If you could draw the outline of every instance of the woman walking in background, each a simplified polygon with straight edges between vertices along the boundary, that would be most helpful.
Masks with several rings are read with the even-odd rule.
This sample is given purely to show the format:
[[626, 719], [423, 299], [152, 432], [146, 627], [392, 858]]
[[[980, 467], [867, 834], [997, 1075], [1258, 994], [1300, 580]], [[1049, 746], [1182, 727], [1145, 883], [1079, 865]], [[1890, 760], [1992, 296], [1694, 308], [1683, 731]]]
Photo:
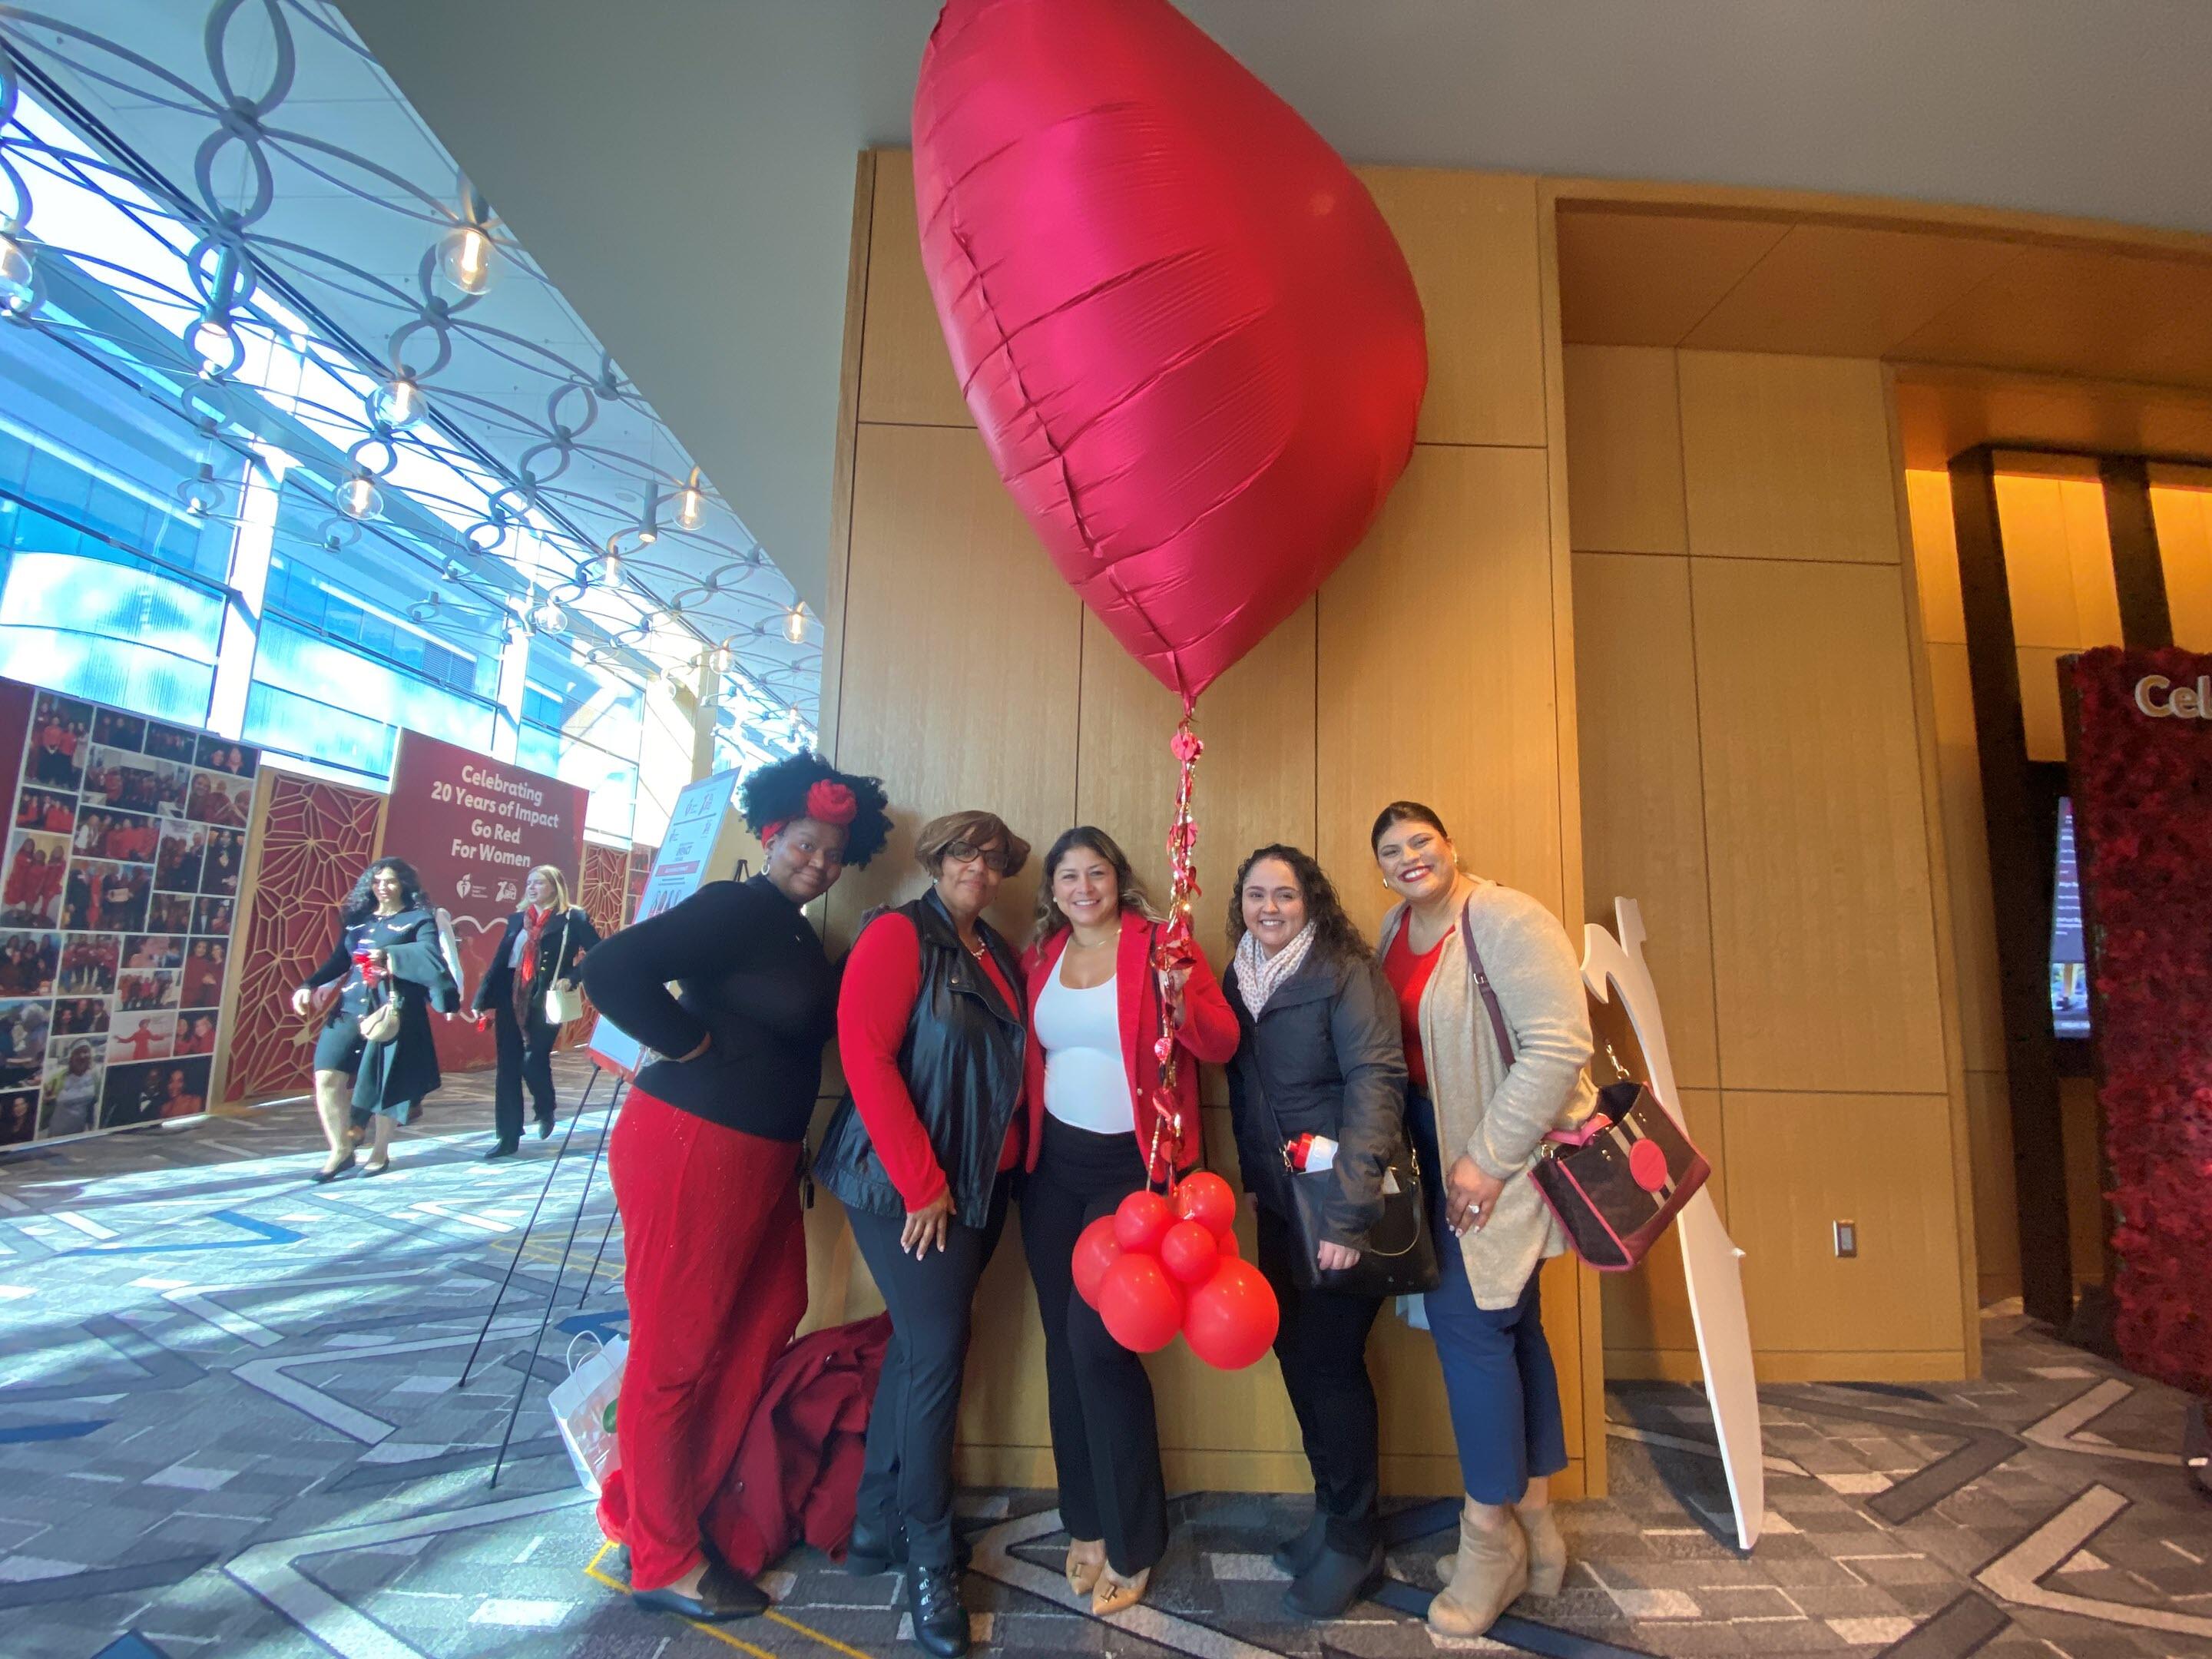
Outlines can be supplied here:
[[495, 1031], [497, 1048], [495, 1109], [496, 1140], [488, 1159], [515, 1156], [522, 1132], [525, 1085], [528, 1086], [540, 1139], [550, 1136], [557, 1109], [550, 1060], [562, 1027], [547, 1017], [549, 990], [574, 991], [576, 963], [600, 939], [586, 913], [571, 905], [563, 874], [553, 866], [543, 865], [531, 870], [523, 888], [524, 908], [508, 916], [501, 943], [475, 994], [472, 1006], [480, 1024], [488, 1018]]
[[816, 1165], [823, 1185], [839, 1198], [894, 1323], [870, 1423], [847, 1569], [868, 1574], [905, 1566], [905, 1598], [917, 1644], [943, 1659], [966, 1653], [969, 1639], [952, 1527], [952, 1454], [975, 1287], [1002, 1232], [1012, 1179], [1028, 1140], [1021, 1106], [1024, 1044], [1020, 964], [1012, 948], [981, 917], [1005, 878], [1024, 867], [1030, 848], [992, 812], [969, 810], [935, 818], [919, 831], [915, 855], [933, 881], [922, 897], [867, 918], [848, 959], [838, 1011], [838, 1037], [849, 1091], [825, 1133]]
[[[1257, 1216], [1257, 1263], [1276, 1292], [1281, 1317], [1274, 1346], [1314, 1478], [1316, 1509], [1310, 1527], [1276, 1552], [1276, 1565], [1293, 1575], [1285, 1605], [1306, 1619], [1334, 1619], [1382, 1580], [1383, 1554], [1378, 1523], [1380, 1419], [1365, 1348], [1383, 1298], [1341, 1291], [1318, 1282], [1319, 1273], [1352, 1268], [1368, 1246], [1367, 1231], [1382, 1215], [1382, 1175], [1404, 1141], [1406, 1068], [1393, 990], [1317, 863], [1299, 849], [1273, 844], [1255, 850], [1239, 869], [1229, 906], [1234, 954], [1222, 986], [1243, 1038], [1226, 1074], [1240, 1167]], [[1309, 1135], [1335, 1143], [1328, 1167], [1334, 1177], [1315, 1261], [1302, 1262], [1286, 1163], [1289, 1142]]]
[[[313, 1068], [318, 1108], [331, 1154], [313, 1180], [319, 1185], [355, 1167], [356, 1158], [348, 1126], [354, 1122], [371, 1131], [366, 1176], [380, 1176], [388, 1170], [391, 1132], [408, 1121], [422, 1099], [442, 1084], [428, 1013], [456, 1012], [460, 996], [440, 938], [437, 923], [414, 866], [400, 858], [382, 858], [369, 865], [342, 907], [340, 935], [329, 957], [292, 995], [293, 1012], [304, 1016], [316, 1005], [318, 988], [339, 988], [315, 1046]], [[396, 1031], [374, 1041], [363, 1022], [396, 1007]]]
[[769, 1599], [755, 1583], [708, 1557], [701, 1541], [770, 1364], [787, 1346], [805, 1309], [807, 1272], [799, 1180], [802, 1146], [820, 1085], [823, 1048], [835, 1031], [836, 974], [801, 908], [880, 850], [890, 829], [878, 780], [840, 773], [810, 752], [763, 767], [744, 782], [740, 807], [766, 853], [761, 874], [745, 881], [712, 880], [681, 903], [611, 936], [584, 957], [583, 984], [601, 1012], [653, 1051], [626, 1098], [609, 1141], [608, 1159], [623, 1231], [631, 1341], [617, 1425], [621, 1464], [608, 1478], [597, 1512], [604, 1533], [628, 1547], [631, 1595], [639, 1606], [718, 1621], [763, 1613]]
[[1159, 925], [1127, 856], [1104, 831], [1081, 825], [1061, 835], [1046, 856], [1034, 943], [1025, 960], [1031, 1042], [1026, 1072], [1031, 1117], [1037, 1126], [1022, 1205], [1023, 1239], [1044, 1324], [1049, 1412], [1063, 1521], [1072, 1540], [1064, 1569], [1072, 1589], [1091, 1595], [1094, 1612], [1109, 1614], [1139, 1601], [1166, 1546], [1167, 1518], [1152, 1388], [1139, 1356], [1121, 1346], [1073, 1286], [1072, 1253], [1084, 1227], [1169, 1171], [1164, 1136], [1155, 1160], [1156, 1115], [1149, 1103], [1160, 1077], [1154, 1044], [1166, 1023], [1185, 1057], [1177, 1070], [1175, 1106], [1182, 1119], [1178, 1166], [1195, 1164], [1200, 1147], [1197, 1061], [1225, 1062], [1237, 1048], [1237, 1026], [1202, 955], [1163, 997], [1151, 957]]
[[1585, 1068], [1593, 1049], [1578, 961], [1563, 926], [1532, 896], [1463, 873], [1442, 819], [1424, 805], [1400, 800], [1385, 808], [1374, 823], [1370, 842], [1385, 883], [1401, 898], [1382, 925], [1382, 963], [1396, 994], [1412, 1088], [1408, 1115], [1425, 1170], [1432, 1176], [1443, 1281], [1425, 1302], [1445, 1383], [1467, 1493], [1456, 1556], [1439, 1565], [1445, 1581], [1427, 1616], [1431, 1629], [1448, 1637], [1480, 1636], [1523, 1591], [1557, 1595], [1565, 1570], [1565, 1548], [1550, 1506], [1548, 1480], [1568, 1464], [1556, 1371], [1540, 1319], [1540, 1262], [1565, 1250], [1564, 1235], [1526, 1173], [1547, 1132], [1581, 1122], [1595, 1100]]

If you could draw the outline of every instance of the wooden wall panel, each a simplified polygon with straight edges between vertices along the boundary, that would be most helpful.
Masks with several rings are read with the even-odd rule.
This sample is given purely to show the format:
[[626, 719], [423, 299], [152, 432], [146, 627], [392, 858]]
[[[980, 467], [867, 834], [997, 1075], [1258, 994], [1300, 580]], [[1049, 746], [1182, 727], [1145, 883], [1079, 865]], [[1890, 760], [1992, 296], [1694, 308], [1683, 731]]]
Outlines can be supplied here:
[[2174, 467], [2153, 468], [2151, 499], [2175, 645], [2197, 653], [2212, 652], [2212, 471]]
[[1425, 308], [1431, 380], [1417, 429], [1420, 442], [1545, 447], [1547, 435], [1536, 181], [1526, 176], [1394, 167], [1358, 170], [1405, 254]]
[[1824, 560], [1894, 564], [1899, 557], [1885, 396], [1880, 365], [1870, 361], [1683, 351], [1679, 361], [1690, 551], [1702, 557]]
[[1966, 629], [1949, 475], [1936, 470], [1909, 470], [1905, 475], [1911, 542], [1919, 592], [1923, 639], [1930, 644], [1966, 645]]
[[1939, 756], [1944, 839], [1948, 861], [1953, 948], [1958, 970], [1962, 1055], [1967, 1072], [2002, 1072], [2007, 1063], [1999, 992], [1996, 920], [1969, 671], [1964, 644], [1930, 643], [1929, 654]]
[[2011, 1115], [2005, 1074], [2001, 1071], [1969, 1070], [1966, 1079], [1972, 1180], [1975, 1207], [1978, 1296], [1984, 1304], [2021, 1293], [2021, 1268]]
[[1531, 892], [1558, 914], [1561, 901], [1556, 769], [1559, 763], [1553, 680], [1552, 595], [1546, 455], [1540, 451], [1421, 446], [1375, 529], [1325, 586], [1319, 599], [1318, 758], [1320, 860], [1337, 876], [1352, 919], [1371, 933], [1389, 904], [1373, 869], [1369, 836], [1373, 814], [1394, 798], [1424, 799], [1446, 820], [1468, 869]]
[[[842, 948], [866, 908], [915, 896], [926, 880], [910, 856], [915, 830], [930, 817], [960, 807], [988, 807], [1033, 842], [1066, 827], [1074, 809], [1081, 607], [1044, 558], [971, 428], [862, 425], [858, 434], [836, 751], [839, 765], [884, 778], [896, 823], [890, 846], [868, 869], [849, 872], [830, 893], [830, 939]], [[991, 919], [1012, 938], [1025, 936], [1035, 891], [1035, 860], [1003, 886]]]
[[911, 154], [903, 150], [876, 151], [860, 389], [859, 419], [867, 422], [973, 427], [942, 336], [920, 256]]
[[1783, 239], [1791, 228], [1786, 221], [1762, 222], [1660, 212], [1605, 212], [1568, 208], [1559, 213], [1558, 237], [1562, 272], [1564, 339], [1572, 343], [1677, 345]]
[[1733, 560], [1694, 560], [1691, 570], [1706, 790], [1721, 1075], [1726, 1087], [1944, 1092], [1948, 1089], [1917, 730], [1898, 568]]
[[2118, 602], [2102, 495], [2093, 462], [2069, 458], [2033, 458], [2043, 464], [2035, 473], [2003, 470], [2031, 459], [1999, 453], [1996, 484], [1999, 519], [2016, 645], [2069, 652], [2121, 641]]
[[[1743, 1092], [1731, 1089], [1723, 1094], [1730, 1231], [1741, 1249], [1750, 1322], [1762, 1350], [1921, 1355], [1960, 1359], [1959, 1245], [1950, 1194], [1950, 1106], [1945, 1095]], [[1838, 1218], [1858, 1223], [1860, 1253], [1855, 1261], [1836, 1257], [1830, 1224]]]
[[[1310, 852], [1315, 846], [1315, 605], [1310, 601], [1210, 688], [1200, 704], [1197, 730], [1207, 746], [1199, 765], [1193, 806], [1200, 825], [1198, 934], [1217, 972], [1226, 964], [1226, 912], [1236, 866], [1256, 846], [1283, 840]], [[1085, 613], [1082, 660], [1082, 698], [1075, 820], [1103, 827], [1121, 843], [1156, 899], [1170, 890], [1164, 836], [1173, 811], [1178, 769], [1168, 748], [1180, 714], [1180, 702], [1120, 647], [1103, 623]], [[1340, 884], [1372, 878], [1370, 864], [1331, 873]]]
[[1676, 1079], [1685, 1088], [1714, 1088], [1721, 1081], [1714, 1012], [1713, 963], [1688, 561], [1682, 558], [1580, 552], [1575, 556], [1575, 613], [1583, 821], [1585, 918], [1612, 927], [1616, 896], [1638, 898], [1648, 930], [1646, 957], [1662, 1000]]
[[1680, 410], [1674, 352], [1655, 348], [1569, 346], [1564, 353], [1571, 544], [1581, 551], [1686, 554], [1689, 550], [1684, 495]]

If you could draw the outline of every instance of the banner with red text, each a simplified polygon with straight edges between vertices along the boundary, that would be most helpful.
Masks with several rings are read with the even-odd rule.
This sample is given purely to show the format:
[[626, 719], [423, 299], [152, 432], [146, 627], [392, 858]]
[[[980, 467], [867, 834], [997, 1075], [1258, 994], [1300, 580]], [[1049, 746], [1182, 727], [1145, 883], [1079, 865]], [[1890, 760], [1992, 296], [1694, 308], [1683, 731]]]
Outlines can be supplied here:
[[[416, 732], [402, 731], [393, 769], [380, 855], [404, 859], [418, 870], [431, 904], [449, 910], [464, 960], [464, 1007], [488, 969], [508, 915], [520, 908], [523, 883], [532, 867], [543, 863], [562, 870], [574, 902], [580, 886], [588, 790]], [[441, 1066], [459, 1071], [492, 1064], [495, 1037], [462, 1018], [434, 1021]]]

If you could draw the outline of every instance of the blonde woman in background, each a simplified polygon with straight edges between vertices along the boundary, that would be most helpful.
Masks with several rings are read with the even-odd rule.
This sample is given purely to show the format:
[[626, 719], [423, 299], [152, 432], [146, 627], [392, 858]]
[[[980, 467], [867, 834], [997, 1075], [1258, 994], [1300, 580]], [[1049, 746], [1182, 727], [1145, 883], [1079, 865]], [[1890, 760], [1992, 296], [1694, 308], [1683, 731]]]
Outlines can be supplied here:
[[489, 1020], [495, 1032], [497, 1046], [495, 1111], [497, 1139], [487, 1159], [516, 1156], [522, 1132], [525, 1085], [532, 1096], [539, 1139], [550, 1136], [557, 1108], [550, 1060], [562, 1028], [546, 1017], [547, 992], [556, 986], [565, 991], [576, 989], [577, 963], [599, 938], [586, 913], [571, 904], [563, 873], [550, 865], [532, 867], [523, 887], [524, 907], [507, 917], [503, 937], [471, 1003], [480, 1028]]

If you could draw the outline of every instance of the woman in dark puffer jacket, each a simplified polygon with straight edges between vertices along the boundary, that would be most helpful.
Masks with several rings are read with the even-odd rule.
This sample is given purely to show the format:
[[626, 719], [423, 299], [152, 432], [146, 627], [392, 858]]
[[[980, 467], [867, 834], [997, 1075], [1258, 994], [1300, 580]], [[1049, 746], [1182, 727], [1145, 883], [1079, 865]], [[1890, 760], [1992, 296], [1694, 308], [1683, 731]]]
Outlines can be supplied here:
[[1239, 870], [1229, 910], [1235, 952], [1223, 986], [1243, 1038], [1227, 1074], [1242, 1175], [1256, 1211], [1259, 1265], [1279, 1297], [1281, 1321], [1274, 1346], [1315, 1478], [1316, 1510], [1310, 1527], [1276, 1552], [1276, 1565], [1293, 1575], [1285, 1605], [1304, 1618], [1334, 1619], [1381, 1580], [1377, 1405], [1364, 1351], [1382, 1298], [1301, 1286], [1285, 1145], [1309, 1135], [1333, 1142], [1336, 1184], [1314, 1266], [1326, 1272], [1355, 1265], [1382, 1211], [1382, 1177], [1404, 1137], [1406, 1069], [1395, 1002], [1386, 978], [1316, 862], [1297, 848], [1273, 844], [1253, 852]]

